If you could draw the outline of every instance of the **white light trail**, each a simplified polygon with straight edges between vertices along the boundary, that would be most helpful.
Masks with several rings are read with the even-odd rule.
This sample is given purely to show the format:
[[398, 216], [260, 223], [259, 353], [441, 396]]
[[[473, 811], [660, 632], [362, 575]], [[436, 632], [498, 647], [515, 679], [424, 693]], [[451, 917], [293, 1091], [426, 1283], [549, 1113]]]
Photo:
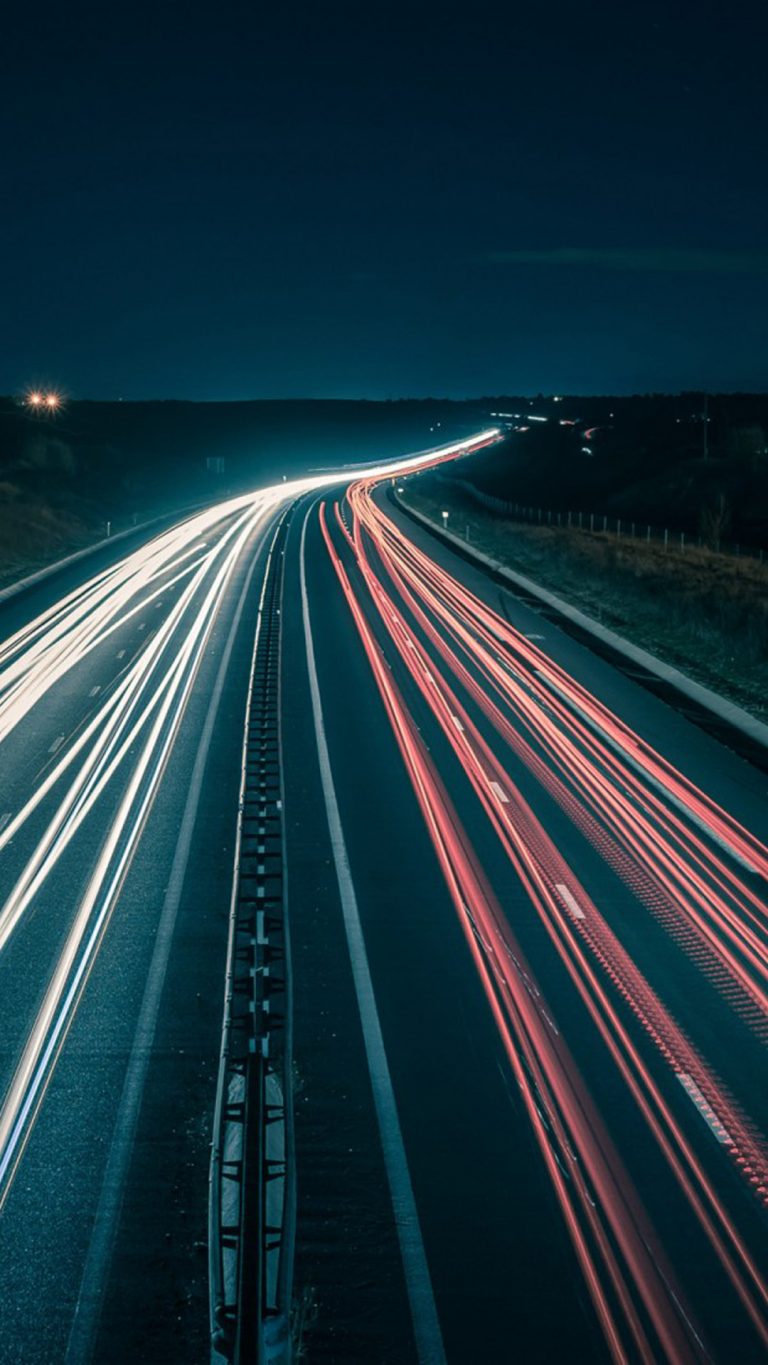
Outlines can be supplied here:
[[[91, 813], [105, 800], [106, 827], [100, 851], [78, 904], [0, 1110], [0, 1208], [4, 1202], [99, 948], [160, 782], [213, 628], [239, 563], [284, 505], [305, 493], [351, 480], [363, 471], [358, 467], [283, 483], [220, 503], [176, 525], [74, 590], [0, 644], [0, 744], [67, 675], [119, 632], [139, 630], [149, 608], [178, 588], [178, 594], [155, 630], [142, 633], [140, 646], [113, 684], [93, 689], [81, 699], [87, 720], [68, 742], [62, 735], [51, 746], [52, 761], [45, 777], [0, 824], [0, 857], [43, 802], [58, 792], [57, 804], [0, 909], [0, 953], [34, 902]], [[473, 438], [396, 461], [364, 468], [369, 477], [391, 476], [467, 452], [497, 437], [494, 428]], [[110, 785], [122, 769], [122, 787]], [[123, 647], [111, 657], [125, 658]]]

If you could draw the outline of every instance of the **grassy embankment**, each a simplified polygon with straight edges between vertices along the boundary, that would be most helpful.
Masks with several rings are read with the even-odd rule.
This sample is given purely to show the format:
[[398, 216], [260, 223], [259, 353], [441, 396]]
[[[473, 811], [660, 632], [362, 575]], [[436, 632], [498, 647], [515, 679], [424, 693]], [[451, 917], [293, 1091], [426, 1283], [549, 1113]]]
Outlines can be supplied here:
[[105, 533], [105, 521], [89, 509], [83, 511], [52, 505], [41, 499], [26, 495], [13, 484], [0, 481], [0, 588], [52, 562], [99, 540]]
[[558, 594], [590, 616], [764, 720], [768, 720], [768, 566], [748, 557], [739, 559], [696, 548], [680, 550], [599, 533], [525, 525], [478, 507], [461, 489], [427, 475], [408, 481], [403, 500], [439, 524], [441, 510], [449, 509], [451, 529], [464, 536], [468, 526], [470, 544]]

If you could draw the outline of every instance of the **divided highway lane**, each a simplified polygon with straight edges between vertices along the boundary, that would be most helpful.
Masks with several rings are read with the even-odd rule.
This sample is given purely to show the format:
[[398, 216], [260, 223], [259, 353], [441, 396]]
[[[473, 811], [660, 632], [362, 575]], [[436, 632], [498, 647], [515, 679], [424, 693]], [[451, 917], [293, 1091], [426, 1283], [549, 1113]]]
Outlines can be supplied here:
[[[299, 660], [306, 651], [300, 576], [302, 517], [295, 515], [288, 540], [284, 613], [283, 728], [289, 873], [289, 909], [294, 975], [298, 1209], [296, 1291], [305, 1308], [307, 1359], [320, 1362], [486, 1361], [519, 1357], [542, 1362], [557, 1359], [565, 1343], [560, 1318], [549, 1313], [550, 1296], [568, 1324], [567, 1344], [575, 1359], [605, 1359], [599, 1332], [581, 1308], [583, 1295], [561, 1235], [558, 1215], [525, 1125], [520, 1122], [514, 1085], [482, 986], [468, 965], [467, 947], [381, 700], [323, 543], [315, 511], [307, 519], [305, 554], [307, 603], [327, 748], [406, 1160], [393, 1161], [395, 1217], [371, 1080], [370, 1016], [364, 1033], [349, 952], [350, 923], [342, 911], [320, 777], [309, 680]], [[502, 858], [478, 828], [483, 860], [510, 898], [519, 896]], [[435, 727], [427, 741], [446, 780], [460, 780], [449, 747]], [[414, 1236], [423, 1246], [430, 1277], [426, 1286], [413, 1251]], [[379, 1092], [383, 1123], [392, 1131], [392, 1108]], [[430, 1297], [437, 1307], [441, 1345], [431, 1326]], [[398, 1232], [408, 1246], [408, 1269], [404, 1274]], [[402, 1203], [409, 1179], [417, 1208]], [[417, 1354], [414, 1312], [425, 1344]], [[380, 1057], [372, 1059], [380, 1088]]]
[[[614, 677], [618, 716], [528, 637], [542, 631], [515, 629], [452, 576], [382, 516], [365, 483], [354, 487], [343, 514], [329, 506], [321, 520], [322, 541], [348, 614], [346, 647], [337, 644], [321, 690], [330, 711], [356, 642], [379, 696], [379, 713], [366, 698], [369, 729], [388, 716], [399, 777], [418, 804], [445, 887], [429, 901], [434, 946], [421, 956], [417, 988], [418, 1040], [401, 1020], [386, 1031], [387, 1002], [402, 986], [409, 932], [384, 909], [363, 924], [374, 945], [389, 931], [400, 954], [395, 971], [370, 961], [387, 1047], [431, 1048], [435, 1073], [415, 1098], [390, 1062], [408, 1155], [424, 1146], [423, 1121], [439, 1098], [441, 1072], [460, 1088], [456, 1050], [443, 1051], [439, 975], [424, 964], [444, 962], [445, 937], [458, 922], [464, 935], [464, 973], [481, 984], [521, 1109], [503, 1125], [511, 1153], [524, 1125], [551, 1188], [535, 1205], [534, 1222], [560, 1208], [560, 1233], [582, 1275], [593, 1319], [613, 1359], [761, 1359], [768, 1341], [764, 1211], [768, 1192], [764, 1094], [766, 1015], [765, 847], [743, 821], [752, 783], [711, 740], [703, 751], [717, 778], [703, 791], [631, 728], [637, 689]], [[585, 1313], [565, 1309], [564, 1286], [544, 1276], [512, 1324], [497, 1288], [483, 1297], [462, 1273], [461, 1135], [448, 1124], [449, 1167], [441, 1192], [413, 1183], [449, 1359], [466, 1358], [466, 1322], [485, 1334], [487, 1358], [504, 1358], [504, 1331], [518, 1331], [525, 1358], [551, 1358], [567, 1348]], [[393, 853], [390, 878], [415, 837], [392, 844], [379, 798], [393, 780], [380, 761], [371, 767], [360, 733], [354, 749], [368, 797], [341, 787], [339, 805], [357, 835], [347, 837], [353, 870], [377, 835]], [[494, 1217], [509, 1186], [519, 1190], [521, 1170], [481, 1159], [485, 1182], [471, 1226], [486, 1218], [497, 1265], [530, 1264], [529, 1233], [512, 1217], [500, 1231]], [[432, 1232], [448, 1189], [455, 1218], [448, 1268], [444, 1240]], [[670, 748], [678, 762], [685, 747], [675, 715], [656, 704], [655, 728], [678, 731]], [[716, 802], [718, 783], [738, 797], [740, 820]], [[345, 772], [345, 734], [337, 729], [331, 759]], [[317, 535], [310, 532], [311, 578], [319, 574]], [[325, 631], [331, 597], [327, 587], [318, 611]], [[351, 688], [344, 689], [344, 728], [351, 725]], [[548, 1316], [558, 1307], [559, 1352]], [[354, 803], [364, 803], [368, 819], [363, 827]], [[492, 1086], [479, 1100], [493, 1112]], [[372, 835], [374, 809], [384, 826]], [[574, 654], [560, 639], [553, 652]]]
[[[208, 1352], [204, 1257], [208, 1145], [219, 1035], [244, 702], [263, 556], [280, 512], [302, 493], [331, 483], [329, 476], [279, 485], [202, 511], [115, 561], [106, 554], [38, 587], [3, 607], [0, 653], [0, 1361], [202, 1359]], [[411, 458], [410, 466], [462, 454], [473, 441]]]
[[[165, 901], [217, 669], [234, 659], [235, 707], [231, 715], [232, 771], [236, 774], [253, 615], [242, 628], [245, 606], [258, 588], [258, 557], [286, 495], [247, 498], [170, 531], [73, 591], [40, 618], [29, 621], [1, 645], [0, 726], [5, 820], [0, 835], [0, 963], [2, 1102], [0, 1109], [0, 1360], [64, 1360], [88, 1251], [101, 1236], [96, 1292], [81, 1304], [81, 1330], [68, 1359], [87, 1359], [93, 1343], [120, 1203], [103, 1199], [102, 1179], [121, 1125], [131, 1135], [140, 1093], [131, 1113], [122, 1113], [122, 1087], [135, 1043], [136, 1022], [157, 953]], [[208, 889], [218, 914], [207, 986], [218, 1029], [230, 869], [226, 863]], [[194, 1000], [185, 1001], [191, 1045], [198, 1032]], [[237, 790], [233, 781], [228, 815], [232, 820]], [[206, 1171], [201, 1167], [200, 1193], [204, 1197]], [[199, 1336], [207, 1336], [203, 1309]], [[121, 1358], [114, 1348], [101, 1358]]]

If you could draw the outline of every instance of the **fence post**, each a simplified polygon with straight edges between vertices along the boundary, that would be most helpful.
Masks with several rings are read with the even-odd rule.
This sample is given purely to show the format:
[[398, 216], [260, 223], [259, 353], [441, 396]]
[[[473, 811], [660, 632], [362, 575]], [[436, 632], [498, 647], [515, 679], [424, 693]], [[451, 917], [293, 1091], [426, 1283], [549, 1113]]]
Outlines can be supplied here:
[[572, 515], [570, 509], [568, 512], [568, 527], [570, 528], [572, 524]]
[[635, 524], [633, 521], [631, 524], [631, 538], [635, 539]]
[[561, 525], [561, 514], [558, 510], [557, 515], [557, 525], [559, 529]]
[[664, 533], [664, 549], [666, 550], [668, 547], [668, 530], [669, 529], [665, 528]]
[[607, 519], [608, 521], [607, 515], [603, 515], [603, 533], [607, 532]]
[[647, 529], [647, 533], [646, 537], [647, 543], [650, 543], [651, 537], [651, 528], [650, 524], [648, 524]]
[[582, 527], [582, 513], [580, 510], [578, 514], [579, 520], [579, 528], [581, 531]]
[[594, 513], [590, 513], [590, 531], [591, 533], [594, 529]]
[[684, 550], [685, 546], [685, 535], [684, 531], [681, 531], [680, 536], [680, 540], [681, 550]]
[[617, 518], [617, 531], [616, 529], [617, 538], [620, 537], [621, 533], [621, 520]]

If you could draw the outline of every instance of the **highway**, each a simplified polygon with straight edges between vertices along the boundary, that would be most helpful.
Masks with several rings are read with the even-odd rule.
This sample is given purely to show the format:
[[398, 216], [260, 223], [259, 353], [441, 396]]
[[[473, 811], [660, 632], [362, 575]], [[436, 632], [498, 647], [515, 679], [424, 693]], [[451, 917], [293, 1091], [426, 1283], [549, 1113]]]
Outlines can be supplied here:
[[[768, 1344], [766, 1074], [765, 778], [434, 541], [365, 480], [343, 497], [324, 497], [292, 525], [285, 619], [287, 657], [309, 652], [309, 678], [295, 667], [284, 683], [286, 770], [305, 770], [288, 806], [292, 934], [296, 967], [297, 1146], [300, 1177], [298, 1279], [312, 1285], [316, 1311], [308, 1332], [310, 1358], [320, 1360], [761, 1360]], [[319, 735], [320, 774], [307, 770], [306, 755]], [[325, 804], [330, 835], [317, 831], [317, 809]]]
[[[438, 543], [387, 498], [393, 466], [302, 479], [213, 506], [122, 553], [73, 569], [0, 610], [0, 1362], [207, 1360], [206, 1180], [219, 1037], [245, 695], [261, 581], [278, 521], [288, 515], [282, 612], [281, 715], [292, 963], [298, 1204], [296, 1296], [307, 1360], [328, 1361], [761, 1361], [768, 1345], [766, 1074], [768, 810], [763, 776]], [[489, 434], [402, 462], [404, 471], [493, 439]]]
[[0, 1361], [205, 1358], [209, 1348], [206, 1260], [208, 1160], [219, 1044], [245, 698], [263, 570], [277, 523], [298, 495], [332, 482], [327, 474], [260, 490], [198, 512], [161, 532], [99, 551], [0, 606], [0, 1306]]

